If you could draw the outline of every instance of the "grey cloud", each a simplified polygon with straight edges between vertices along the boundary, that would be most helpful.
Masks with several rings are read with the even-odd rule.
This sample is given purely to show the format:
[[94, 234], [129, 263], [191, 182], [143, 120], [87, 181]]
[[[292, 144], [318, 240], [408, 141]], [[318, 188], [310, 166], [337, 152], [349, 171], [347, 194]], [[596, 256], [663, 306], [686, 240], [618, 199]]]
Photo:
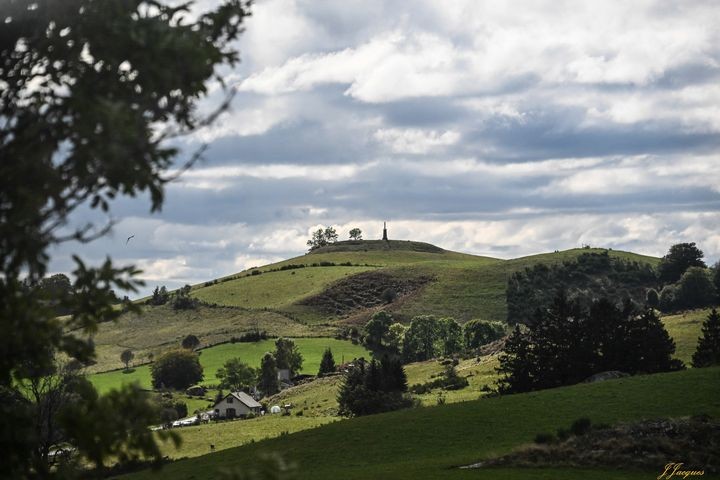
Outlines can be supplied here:
[[[706, 182], [642, 183], [610, 192], [571, 190], [559, 182], [575, 173], [592, 178], [600, 169], [618, 170], [629, 156], [655, 156], [658, 162], [672, 166], [672, 162], [720, 152], [720, 124], [685, 116], [685, 107], [675, 96], [691, 85], [701, 100], [691, 100], [690, 107], [719, 100], [714, 89], [720, 76], [718, 34], [709, 34], [706, 49], [687, 52], [687, 59], [674, 60], [648, 76], [647, 82], [628, 82], [633, 76], [621, 71], [621, 82], [599, 75], [595, 83], [577, 82], [571, 76], [544, 78], [543, 70], [503, 75], [502, 82], [484, 82], [476, 91], [464, 84], [455, 94], [404, 98], [374, 97], [384, 101], [364, 102], [348, 94], [347, 75], [329, 74], [306, 89], [274, 95], [238, 92], [231, 115], [216, 125], [218, 133], [197, 168], [260, 167], [269, 165], [311, 166], [310, 175], [275, 179], [260, 176], [229, 176], [208, 189], [171, 183], [161, 215], [149, 216], [149, 202], [143, 194], [138, 199], [120, 199], [112, 204], [115, 217], [122, 220], [113, 236], [85, 246], [64, 245], [56, 251], [55, 271], [69, 268], [68, 253], [81, 250], [88, 258], [100, 260], [110, 253], [119, 262], [138, 261], [168, 275], [167, 285], [176, 286], [190, 279], [198, 281], [240, 270], [236, 260], [290, 256], [302, 252], [299, 247], [263, 246], [279, 232], [290, 230], [299, 234], [316, 224], [337, 224], [353, 220], [401, 219], [424, 227], [407, 226], [408, 232], [420, 240], [446, 242], [441, 226], [453, 222], [496, 222], [510, 232], [529, 226], [523, 240], [509, 241], [502, 235], [481, 244], [459, 226], [458, 242], [440, 246], [490, 252], [504, 257], [576, 245], [579, 238], [615, 247], [660, 254], [671, 242], [682, 239], [710, 242], [706, 249], [712, 255], [720, 255], [720, 240], [711, 240], [713, 228], [719, 228], [718, 218], [697, 216], [720, 211], [720, 190]], [[355, 48], [398, 28], [409, 35], [430, 33], [449, 40], [454, 48], [471, 52], [485, 44], [476, 37], [493, 25], [466, 25], [438, 16], [436, 4], [421, 2], [409, 8], [406, 2], [295, 2], [296, 12], [312, 27], [312, 34], [278, 53], [279, 65], [264, 64], [262, 55], [248, 49], [262, 44], [263, 32], [255, 29], [252, 42], [241, 40], [244, 61], [231, 77], [235, 83], [268, 67], [275, 67], [301, 55], [334, 53], [347, 48]], [[611, 119], [588, 121], [591, 110], [604, 101], [611, 105], [624, 95], [671, 105], [663, 117], [616, 123]], [[533, 164], [551, 159], [601, 158], [599, 165], [565, 172], [540, 171], [528, 175], [498, 170], [493, 173], [450, 168], [457, 159], [484, 162], [493, 166]], [[457, 139], [408, 154], [375, 136], [379, 130], [453, 133]], [[639, 13], [687, 23], [688, 36], [698, 28], [698, 15], [714, 4], [658, 3]], [[324, 180], [312, 176], [338, 165], [359, 165], [362, 169], [355, 174]], [[266, 127], [237, 133], [257, 120], [248, 112], [279, 114]], [[548, 71], [563, 63], [562, 53], [573, 46], [560, 37], [557, 56], [549, 55]], [[650, 231], [638, 233], [620, 221], [651, 222]], [[538, 25], [553, 15], [543, 16], [531, 9], [523, 14]], [[199, 145], [199, 141], [181, 143], [185, 158]], [[594, 50], [599, 55], [610, 50], [600, 36]], [[83, 210], [73, 218], [79, 224], [94, 216]], [[124, 236], [135, 233], [135, 241], [124, 246]], [[720, 162], [717, 156], [707, 156], [705, 165]], [[415, 81], [433, 81], [432, 75]]]

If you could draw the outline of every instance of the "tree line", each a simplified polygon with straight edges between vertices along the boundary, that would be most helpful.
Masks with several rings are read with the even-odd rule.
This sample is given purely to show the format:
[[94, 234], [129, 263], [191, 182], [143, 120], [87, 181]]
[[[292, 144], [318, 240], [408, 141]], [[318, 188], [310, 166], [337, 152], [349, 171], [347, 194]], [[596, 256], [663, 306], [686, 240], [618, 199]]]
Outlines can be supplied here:
[[370, 350], [400, 355], [405, 362], [423, 361], [440, 356], [448, 356], [471, 351], [505, 336], [505, 327], [501, 322], [477, 320], [470, 320], [461, 326], [456, 320], [450, 317], [437, 317], [429, 315], [415, 316], [407, 326], [394, 321], [391, 313], [385, 311], [375, 312], [364, 327], [362, 341]]
[[694, 243], [681, 243], [672, 246], [655, 269], [648, 263], [624, 260], [610, 255], [608, 251], [597, 253], [583, 253], [575, 259], [550, 265], [538, 264], [515, 273], [509, 278], [506, 291], [508, 325], [529, 322], [537, 308], [547, 308], [558, 290], [564, 290], [572, 298], [587, 307], [595, 300], [602, 297], [631, 300], [637, 307], [647, 305], [665, 312], [707, 307], [720, 303], [720, 262], [709, 269], [703, 260], [704, 254]]

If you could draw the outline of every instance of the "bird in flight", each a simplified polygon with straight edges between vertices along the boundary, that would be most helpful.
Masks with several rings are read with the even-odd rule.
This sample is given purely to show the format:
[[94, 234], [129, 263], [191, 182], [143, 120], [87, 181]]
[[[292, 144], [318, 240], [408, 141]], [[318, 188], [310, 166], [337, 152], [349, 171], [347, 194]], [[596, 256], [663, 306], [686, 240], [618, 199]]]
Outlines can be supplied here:
[[129, 241], [133, 238], [134, 238], [135, 235], [132, 235], [128, 237], [126, 241], [126, 245], [127, 245]]

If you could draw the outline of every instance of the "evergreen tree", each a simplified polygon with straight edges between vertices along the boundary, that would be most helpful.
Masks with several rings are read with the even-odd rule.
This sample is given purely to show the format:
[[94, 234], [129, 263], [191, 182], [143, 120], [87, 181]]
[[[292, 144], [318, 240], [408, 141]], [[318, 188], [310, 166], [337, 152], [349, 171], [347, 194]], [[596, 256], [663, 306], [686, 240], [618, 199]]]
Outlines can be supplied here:
[[268, 352], [261, 358], [261, 363], [258, 384], [258, 388], [267, 396], [273, 395], [279, 391], [278, 372], [275, 357], [272, 353]]
[[536, 378], [539, 374], [539, 365], [535, 362], [528, 334], [522, 332], [519, 325], [516, 326], [506, 343], [505, 347], [499, 358], [499, 366], [496, 371], [502, 376], [498, 382], [498, 389], [500, 393], [518, 393], [527, 392], [533, 390]]
[[373, 359], [369, 364], [361, 359], [346, 375], [338, 395], [339, 413], [344, 416], [359, 416], [390, 411], [410, 406], [413, 402], [404, 394], [407, 390], [407, 379], [403, 367], [399, 360], [384, 356], [380, 363]]
[[323, 354], [320, 365], [318, 376], [322, 376], [330, 373], [334, 373], [336, 367], [334, 359], [332, 352], [330, 348], [326, 348]]
[[589, 309], [582, 308], [578, 302], [569, 300], [564, 293], [560, 292], [549, 309], [544, 311], [538, 310], [526, 333], [517, 327], [506, 343], [497, 371], [501, 374], [499, 389], [500, 393], [522, 392], [577, 383], [596, 373], [609, 370], [619, 370], [633, 374], [675, 370], [683, 367], [682, 362], [672, 359], [675, 345], [654, 310], [648, 309], [638, 314], [629, 300], [619, 307], [607, 299], [601, 299], [593, 303]]
[[720, 364], [720, 316], [714, 308], [704, 322], [702, 328], [702, 335], [698, 340], [697, 348], [692, 357], [692, 366], [696, 368], [701, 367], [705, 367]]
[[652, 373], [675, 370], [684, 368], [681, 361], [671, 358], [675, 350], [675, 344], [665, 328], [661, 320], [654, 310], [648, 309], [634, 318], [630, 328], [629, 337], [631, 344], [627, 353], [630, 359], [634, 360], [634, 364], [626, 370], [630, 373]]

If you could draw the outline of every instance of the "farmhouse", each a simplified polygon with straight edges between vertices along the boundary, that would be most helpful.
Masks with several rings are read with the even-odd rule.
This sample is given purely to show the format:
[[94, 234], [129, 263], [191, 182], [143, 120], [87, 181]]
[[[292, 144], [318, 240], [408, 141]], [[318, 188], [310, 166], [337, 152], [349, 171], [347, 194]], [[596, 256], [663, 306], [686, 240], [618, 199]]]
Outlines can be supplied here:
[[262, 406], [250, 396], [243, 392], [232, 392], [227, 395], [221, 400], [215, 404], [213, 408], [216, 418], [229, 418], [244, 417], [250, 413], [259, 414]]

